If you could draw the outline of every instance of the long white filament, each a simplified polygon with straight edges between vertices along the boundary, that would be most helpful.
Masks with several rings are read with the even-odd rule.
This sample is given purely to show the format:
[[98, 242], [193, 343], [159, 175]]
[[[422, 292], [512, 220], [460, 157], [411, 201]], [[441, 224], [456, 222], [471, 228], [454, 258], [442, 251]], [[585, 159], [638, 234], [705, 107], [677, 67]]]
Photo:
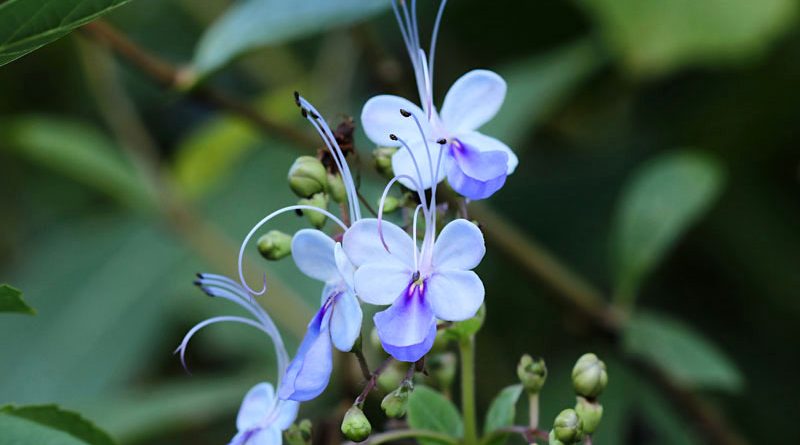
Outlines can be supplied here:
[[241, 245], [238, 258], [238, 271], [241, 284], [247, 291], [255, 295], [262, 295], [266, 290], [266, 273], [264, 276], [264, 283], [261, 291], [255, 291], [247, 285], [243, 272], [243, 260], [246, 247], [253, 235], [265, 224], [275, 217], [287, 212], [297, 210], [307, 210], [319, 212], [329, 218], [346, 231], [347, 227], [341, 220], [327, 210], [312, 206], [306, 205], [292, 205], [275, 211], [265, 217], [255, 225], [245, 237]]

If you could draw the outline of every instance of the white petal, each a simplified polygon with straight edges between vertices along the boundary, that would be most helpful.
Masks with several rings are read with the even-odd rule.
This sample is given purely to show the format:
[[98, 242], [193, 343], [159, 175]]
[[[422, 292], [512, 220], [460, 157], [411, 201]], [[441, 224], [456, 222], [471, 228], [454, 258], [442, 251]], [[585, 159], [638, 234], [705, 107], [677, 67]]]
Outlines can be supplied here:
[[343, 249], [341, 243], [336, 243], [334, 254], [336, 263], [339, 273], [347, 286], [352, 290], [354, 287], [354, 279], [355, 267], [349, 259]]
[[518, 164], [518, 158], [508, 146], [499, 140], [476, 131], [472, 131], [458, 136], [458, 139], [464, 143], [484, 152], [489, 151], [499, 151], [507, 153], [508, 159], [507, 173], [510, 174], [514, 172]]
[[455, 82], [446, 95], [441, 111], [441, 117], [450, 134], [458, 134], [475, 130], [493, 118], [500, 108], [505, 98], [507, 88], [506, 83], [498, 74], [487, 70], [474, 70], [465, 74]]
[[470, 221], [463, 219], [456, 219], [445, 226], [435, 241], [433, 255], [433, 270], [444, 269], [471, 270], [479, 264], [485, 254], [486, 250], [483, 235], [479, 228]]
[[360, 267], [355, 273], [355, 287], [357, 295], [366, 303], [377, 305], [383, 305], [392, 304], [401, 294], [411, 281], [413, 270], [389, 258], [384, 262], [378, 262], [368, 263]]
[[357, 268], [367, 263], [394, 259], [410, 269], [414, 267], [414, 252], [416, 248], [411, 237], [397, 225], [385, 220], [381, 223], [381, 230], [386, 246], [382, 243], [378, 229], [378, 220], [370, 218], [361, 220], [353, 224], [344, 234], [342, 244], [344, 251], [349, 259]]
[[292, 239], [291, 254], [297, 266], [303, 273], [312, 278], [325, 282], [331, 281], [338, 278], [339, 274], [334, 256], [334, 250], [335, 242], [327, 235], [319, 230], [309, 229], [304, 229], [297, 232]]
[[261, 429], [242, 445], [282, 445], [282, 435], [280, 430], [274, 426]]
[[273, 424], [277, 428], [282, 431], [288, 429], [291, 424], [296, 420], [300, 404], [299, 402], [288, 400], [280, 400], [278, 408], [278, 414]]
[[363, 317], [360, 305], [354, 294], [350, 292], [343, 292], [337, 299], [332, 309], [332, 313], [330, 323], [330, 333], [332, 341], [335, 347], [341, 351], [346, 352], [350, 351], [361, 332], [362, 320]]
[[394, 134], [405, 140], [420, 139], [420, 132], [413, 118], [401, 116], [400, 109], [405, 110], [417, 116], [425, 131], [428, 132], [426, 119], [423, 111], [415, 104], [401, 97], [389, 95], [381, 95], [370, 98], [362, 109], [361, 119], [363, 128], [368, 138], [377, 145], [386, 146], [398, 146], [399, 142], [391, 140], [389, 135]]
[[448, 321], [461, 321], [474, 317], [484, 300], [485, 290], [480, 278], [473, 271], [451, 270], [436, 272], [428, 281], [427, 297], [437, 318]]
[[237, 429], [241, 431], [253, 428], [259, 424], [272, 410], [275, 399], [274, 387], [268, 383], [259, 383], [249, 390], [242, 402], [237, 418]]
[[[437, 183], [442, 181], [445, 177], [445, 170], [446, 160], [442, 159], [440, 163], [438, 157], [442, 147], [438, 143], [432, 142], [428, 142], [426, 147], [424, 140], [418, 139], [410, 141], [406, 141], [411, 151], [402, 146], [392, 157], [392, 169], [396, 175], [405, 175], [414, 179], [414, 183], [402, 178], [398, 181], [411, 190], [417, 190], [416, 184], [420, 184], [423, 190], [431, 188], [435, 178]], [[438, 164], [440, 170], [437, 175], [435, 168]], [[417, 165], [419, 168], [419, 174], [417, 170]], [[427, 154], [430, 150], [430, 156]]]

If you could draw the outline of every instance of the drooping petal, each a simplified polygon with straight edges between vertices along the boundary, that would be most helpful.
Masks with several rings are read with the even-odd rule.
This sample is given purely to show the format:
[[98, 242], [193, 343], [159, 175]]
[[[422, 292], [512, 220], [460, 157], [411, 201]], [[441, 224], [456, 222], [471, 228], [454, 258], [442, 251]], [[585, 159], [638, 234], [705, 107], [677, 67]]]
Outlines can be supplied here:
[[[420, 184], [423, 190], [431, 188], [435, 179], [437, 183], [444, 179], [445, 166], [445, 162], [438, 163], [439, 152], [442, 148], [438, 143], [432, 142], [428, 142], [426, 147], [424, 140], [418, 139], [410, 141], [406, 141], [414, 156], [404, 147], [400, 148], [392, 157], [392, 168], [395, 175], [403, 175], [414, 178], [415, 183], [400, 177], [399, 182], [411, 190], [417, 190], [416, 184]], [[439, 173], [436, 172], [437, 163], [439, 166]], [[417, 165], [419, 168], [419, 176], [417, 172]], [[431, 153], [428, 157], [428, 149]]]
[[330, 321], [330, 335], [334, 346], [341, 351], [346, 352], [350, 351], [361, 332], [363, 314], [359, 303], [355, 296], [352, 292], [346, 291], [337, 297], [331, 309], [332, 313]]
[[274, 419], [273, 425], [282, 431], [288, 429], [291, 424], [296, 420], [300, 404], [299, 402], [288, 400], [279, 401], [277, 417]]
[[442, 269], [471, 270], [479, 264], [486, 252], [485, 244], [482, 232], [474, 223], [464, 219], [456, 219], [446, 225], [436, 239], [433, 254], [433, 269]]
[[281, 430], [273, 426], [262, 428], [253, 434], [241, 444], [244, 445], [282, 445], [282, 437]]
[[256, 385], [248, 391], [243, 400], [237, 418], [237, 429], [241, 431], [251, 429], [257, 426], [271, 411], [275, 402], [275, 394], [273, 386], [269, 383], [264, 382]]
[[517, 166], [519, 161], [515, 153], [507, 145], [495, 138], [488, 136], [476, 131], [475, 131], [459, 135], [458, 139], [463, 142], [463, 143], [473, 147], [482, 152], [497, 151], [504, 152], [508, 155], [507, 166], [507, 174], [513, 173]]
[[506, 83], [498, 74], [487, 70], [474, 70], [465, 74], [454, 83], [446, 95], [441, 111], [441, 118], [450, 133], [456, 135], [475, 130], [493, 118], [499, 110], [505, 98], [507, 88]]
[[[398, 360], [405, 361], [416, 361], [430, 349], [429, 340], [432, 346], [432, 341], [429, 337], [433, 328], [435, 338], [436, 319], [430, 305], [426, 300], [424, 293], [419, 285], [410, 285], [400, 297], [386, 310], [375, 314], [374, 320], [378, 335], [385, 350]], [[427, 345], [427, 350], [423, 347]]]
[[326, 282], [336, 279], [339, 275], [334, 255], [334, 248], [335, 244], [334, 240], [320, 230], [310, 229], [304, 229], [297, 232], [293, 237], [291, 248], [292, 256], [298, 268], [305, 274], [310, 277], [321, 281]]
[[417, 116], [425, 131], [427, 131], [427, 120], [423, 111], [415, 104], [401, 97], [390, 95], [380, 95], [370, 98], [362, 109], [361, 119], [363, 128], [369, 139], [377, 145], [386, 146], [398, 146], [399, 142], [390, 139], [389, 135], [394, 134], [406, 140], [420, 138], [418, 127], [411, 117], [403, 117], [400, 113], [401, 108]]
[[461, 195], [474, 200], [484, 199], [492, 195], [504, 185], [507, 175], [508, 154], [501, 151], [491, 151], [483, 152], [458, 140], [453, 140], [450, 146], [450, 152], [453, 160], [449, 163], [447, 176], [450, 186]]
[[416, 248], [411, 237], [397, 225], [384, 220], [381, 225], [382, 236], [389, 250], [387, 251], [379, 235], [377, 219], [363, 219], [353, 224], [345, 233], [342, 242], [343, 249], [347, 256], [357, 268], [369, 262], [380, 262], [388, 260], [398, 261], [410, 269], [414, 268], [414, 252]]
[[377, 305], [387, 305], [395, 301], [404, 291], [411, 280], [414, 271], [410, 268], [393, 259], [388, 259], [383, 262], [370, 262], [360, 267], [355, 273], [355, 290], [359, 297], [366, 303]]
[[330, 315], [329, 306], [323, 306], [309, 324], [308, 329], [295, 357], [290, 364], [278, 391], [278, 395], [280, 399], [302, 402], [310, 400], [319, 395], [328, 384], [332, 368], [332, 345], [330, 335], [327, 328]]
[[472, 271], [454, 270], [437, 270], [428, 280], [427, 296], [435, 316], [440, 319], [450, 321], [461, 321], [473, 317], [477, 312], [484, 300], [485, 290], [482, 282], [476, 273]]

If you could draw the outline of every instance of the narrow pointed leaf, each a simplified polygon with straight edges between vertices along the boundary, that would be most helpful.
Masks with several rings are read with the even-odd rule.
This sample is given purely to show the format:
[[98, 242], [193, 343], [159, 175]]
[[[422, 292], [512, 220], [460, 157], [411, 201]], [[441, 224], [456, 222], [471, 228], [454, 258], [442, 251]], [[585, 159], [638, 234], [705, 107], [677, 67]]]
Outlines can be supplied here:
[[13, 312], [31, 315], [35, 315], [36, 311], [25, 302], [22, 298], [22, 292], [15, 288], [6, 284], [2, 284], [0, 287], [0, 312]]
[[[44, 444], [79, 443], [89, 445], [115, 445], [114, 440], [106, 433], [89, 421], [76, 413], [62, 409], [55, 405], [22, 406], [21, 407], [7, 406], [0, 409], [0, 425], [7, 426], [8, 430], [0, 426], [0, 431], [4, 431], [0, 438], [0, 445], [31, 443]], [[43, 438], [41, 443], [23, 439], [32, 435]], [[18, 421], [9, 420], [10, 416]], [[50, 430], [49, 434], [43, 430]]]
[[[513, 426], [516, 413], [516, 405], [523, 391], [522, 385], [516, 384], [507, 387], [500, 391], [491, 404], [487, 413], [484, 428], [485, 434], [488, 435], [501, 428]], [[485, 445], [502, 445], [508, 440], [508, 435], [497, 436], [492, 440], [485, 442]]]

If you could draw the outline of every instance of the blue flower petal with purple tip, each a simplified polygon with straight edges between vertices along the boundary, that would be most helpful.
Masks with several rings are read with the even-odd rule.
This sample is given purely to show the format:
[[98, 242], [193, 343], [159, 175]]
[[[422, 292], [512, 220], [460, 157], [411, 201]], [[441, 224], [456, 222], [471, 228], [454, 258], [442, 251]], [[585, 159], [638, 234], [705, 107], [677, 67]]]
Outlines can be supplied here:
[[417, 361], [430, 349], [436, 334], [436, 318], [431, 307], [425, 296], [425, 287], [412, 282], [404, 292], [388, 309], [374, 315], [374, 321], [380, 339], [385, 350], [397, 360], [411, 362]]

